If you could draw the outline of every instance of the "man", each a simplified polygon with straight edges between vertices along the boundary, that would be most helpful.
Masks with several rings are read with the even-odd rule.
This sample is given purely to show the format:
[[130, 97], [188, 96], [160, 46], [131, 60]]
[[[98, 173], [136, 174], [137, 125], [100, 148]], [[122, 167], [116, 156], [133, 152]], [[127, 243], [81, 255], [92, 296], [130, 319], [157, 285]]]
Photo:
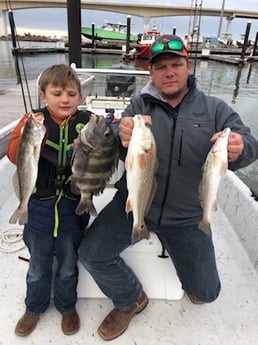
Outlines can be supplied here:
[[[241, 120], [238, 114], [223, 101], [217, 98], [208, 96], [197, 89], [194, 76], [190, 74], [192, 62], [189, 58], [188, 52], [181, 37], [163, 34], [152, 44], [149, 65], [151, 79], [143, 89], [140, 95], [135, 97], [125, 110], [119, 125], [119, 135], [122, 147], [126, 150], [130, 141], [134, 122], [132, 118], [135, 114], [145, 114], [156, 141], [159, 166], [156, 176], [158, 186], [149, 210], [145, 218], [148, 229], [155, 232], [161, 240], [173, 261], [183, 288], [193, 303], [200, 304], [214, 301], [218, 297], [221, 287], [217, 269], [212, 238], [198, 228], [203, 211], [200, 205], [198, 190], [202, 175], [202, 167], [210, 148], [224, 128], [230, 127], [232, 132], [228, 144], [228, 153], [229, 169], [234, 170], [245, 167], [258, 158], [258, 143]], [[133, 272], [120, 257], [120, 253], [131, 244], [132, 216], [125, 213], [125, 204], [127, 196], [126, 183], [126, 175], [115, 185], [119, 190], [114, 199], [107, 205], [87, 231], [80, 247], [80, 260], [91, 274], [101, 289], [113, 302], [115, 308], [110, 312], [98, 328], [99, 335], [105, 340], [111, 340], [122, 334], [127, 328], [132, 317], [144, 309], [149, 301], [140, 282]]]

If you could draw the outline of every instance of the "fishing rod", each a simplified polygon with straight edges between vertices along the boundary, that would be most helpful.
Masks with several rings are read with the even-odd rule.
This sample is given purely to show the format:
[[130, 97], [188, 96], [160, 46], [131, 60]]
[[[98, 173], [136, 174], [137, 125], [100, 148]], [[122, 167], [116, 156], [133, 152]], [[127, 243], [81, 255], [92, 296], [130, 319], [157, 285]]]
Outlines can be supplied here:
[[[191, 51], [193, 51], [193, 41], [194, 33], [196, 34], [196, 38], [197, 40], [195, 45], [194, 64], [193, 73], [195, 76], [197, 62], [197, 58], [199, 45], [200, 27], [201, 23], [202, 7], [202, 0], [198, 7], [197, 2], [197, 0], [196, 0], [195, 5], [195, 10], [194, 19], [193, 30], [191, 46]], [[198, 18], [198, 22], [197, 24], [197, 20]], [[196, 29], [197, 27], [197, 31], [195, 31]]]
[[[14, 51], [15, 59], [15, 65], [17, 80], [18, 84], [20, 83], [21, 87], [22, 95], [25, 111], [27, 113], [28, 111], [24, 87], [21, 74], [20, 65], [19, 66], [18, 50], [20, 49], [19, 42], [17, 38], [17, 34], [14, 19], [13, 13], [11, 8], [11, 4], [9, 0], [7, 5], [7, 3], [6, 2], [6, 6], [8, 10], [8, 16], [11, 32], [12, 42], [12, 46]], [[31, 96], [29, 88], [23, 60], [22, 55], [20, 58], [24, 76], [26, 88], [30, 106], [31, 111], [32, 109], [32, 105]]]
[[[194, 60], [197, 60], [197, 57], [199, 45], [200, 41], [199, 43], [200, 31], [201, 24], [202, 10], [202, 0], [201, 1], [201, 3], [199, 5], [199, 15], [198, 19], [199, 19], [198, 23], [197, 36], [196, 54], [196, 59]], [[195, 74], [196, 66], [196, 61], [195, 64], [194, 72]]]

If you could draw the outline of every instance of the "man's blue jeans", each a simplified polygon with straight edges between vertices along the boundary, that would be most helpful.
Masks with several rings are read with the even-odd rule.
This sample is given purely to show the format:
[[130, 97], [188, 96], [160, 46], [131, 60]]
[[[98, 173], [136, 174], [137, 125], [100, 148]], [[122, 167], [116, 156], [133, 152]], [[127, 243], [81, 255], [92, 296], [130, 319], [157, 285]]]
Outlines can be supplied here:
[[[112, 300], [115, 307], [122, 310], [130, 308], [139, 298], [142, 292], [142, 285], [132, 270], [124, 261], [120, 256], [121, 252], [131, 245], [132, 219], [132, 214], [126, 215], [124, 208], [125, 202], [125, 196], [119, 193], [117, 193], [112, 201], [105, 207], [92, 224], [86, 231], [79, 250], [79, 256], [81, 261], [84, 266], [90, 273], [104, 294]], [[220, 282], [216, 266], [215, 256], [213, 243], [211, 238], [198, 229], [198, 226], [176, 227], [165, 227], [161, 226], [153, 228], [147, 223], [149, 230], [155, 231], [161, 240], [174, 263], [178, 276], [185, 291], [193, 295], [204, 302], [211, 302], [216, 299], [220, 291]]]
[[57, 263], [57, 270], [54, 279], [54, 302], [57, 309], [62, 315], [74, 311], [77, 298], [78, 269], [77, 265], [78, 261], [78, 248], [84, 231], [78, 231], [59, 233], [58, 237], [54, 239], [52, 233], [42, 233], [29, 230], [25, 225], [23, 236], [24, 241], [30, 252], [30, 261], [26, 279], [27, 285], [27, 292], [25, 300], [26, 308], [26, 313], [33, 315], [38, 315], [44, 312], [47, 308], [50, 302], [51, 292], [53, 260], [55, 255]]

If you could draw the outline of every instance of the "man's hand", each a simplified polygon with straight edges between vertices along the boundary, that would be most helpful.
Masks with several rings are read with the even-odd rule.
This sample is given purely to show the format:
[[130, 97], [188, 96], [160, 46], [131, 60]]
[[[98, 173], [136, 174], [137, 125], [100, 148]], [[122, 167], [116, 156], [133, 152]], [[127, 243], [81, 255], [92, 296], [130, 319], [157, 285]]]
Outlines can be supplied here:
[[[228, 161], [231, 162], [236, 160], [241, 154], [243, 150], [244, 146], [243, 140], [242, 136], [238, 133], [234, 132], [231, 132], [228, 142], [228, 147], [227, 145], [228, 151]], [[221, 133], [222, 132], [217, 132], [212, 136], [211, 141], [212, 142], [214, 143], [217, 139]]]
[[[123, 117], [119, 125], [119, 134], [123, 147], [127, 148], [129, 145], [130, 140], [132, 135], [132, 131], [134, 126], [134, 122], [133, 117]], [[147, 124], [151, 126], [152, 123], [151, 118], [151, 117], [147, 115], [143, 117], [145, 118]]]

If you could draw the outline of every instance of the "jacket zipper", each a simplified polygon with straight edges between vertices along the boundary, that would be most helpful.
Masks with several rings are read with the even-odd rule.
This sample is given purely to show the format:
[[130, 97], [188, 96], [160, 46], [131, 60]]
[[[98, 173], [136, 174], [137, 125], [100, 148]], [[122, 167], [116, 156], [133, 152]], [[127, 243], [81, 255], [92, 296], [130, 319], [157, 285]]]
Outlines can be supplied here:
[[[172, 137], [170, 148], [169, 162], [168, 162], [169, 170], [170, 168], [171, 166], [173, 150], [174, 140], [175, 135], [174, 134], [176, 126], [177, 114], [172, 108], [169, 108], [169, 110], [172, 116], [174, 121], [172, 129], [171, 137]], [[168, 187], [170, 180], [170, 169], [168, 172], [168, 174], [166, 179], [165, 192], [161, 205], [161, 209], [160, 214], [158, 220], [158, 225], [160, 225], [163, 214], [164, 206], [165, 202], [167, 198], [168, 191]]]
[[[60, 126], [59, 139], [58, 162], [59, 167], [60, 166], [65, 166], [66, 162], [66, 156], [67, 152], [66, 152], [68, 140], [68, 133], [69, 127], [68, 122], [70, 118], [69, 116]], [[54, 225], [53, 236], [56, 237], [58, 236], [59, 225], [60, 223], [58, 208], [59, 204], [60, 201], [63, 196], [63, 190], [61, 189], [57, 189], [56, 191], [57, 199], [55, 203], [54, 210]], [[65, 178], [65, 175], [58, 175], [57, 178], [61, 180]]]

